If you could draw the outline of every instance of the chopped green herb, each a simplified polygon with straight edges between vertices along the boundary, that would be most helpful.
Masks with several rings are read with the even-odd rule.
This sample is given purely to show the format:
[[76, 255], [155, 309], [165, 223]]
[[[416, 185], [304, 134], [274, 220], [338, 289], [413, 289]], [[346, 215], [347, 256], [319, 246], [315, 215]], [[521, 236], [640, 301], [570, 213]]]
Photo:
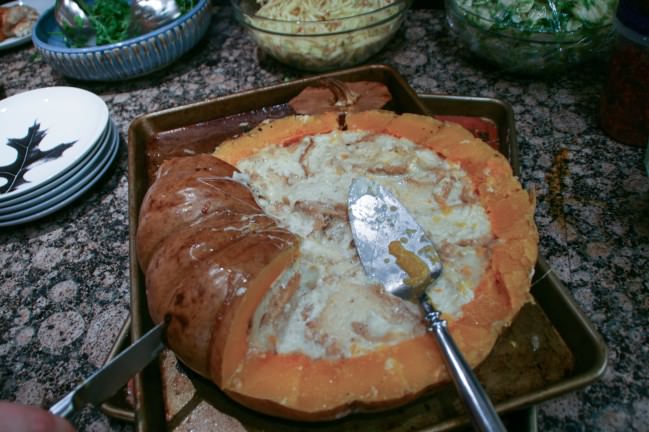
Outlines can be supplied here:
[[[130, 3], [126, 0], [96, 0], [90, 4], [88, 13], [90, 21], [96, 32], [96, 46], [116, 43], [125, 40], [129, 38], [128, 30], [130, 21]], [[175, 0], [178, 7], [183, 15], [195, 7], [199, 0]], [[71, 47], [81, 47], [86, 46], [86, 40], [75, 40], [65, 37], [66, 44]]]
[[176, 0], [176, 3], [182, 14], [184, 14], [196, 6], [198, 0]]
[[89, 18], [95, 28], [97, 36], [96, 41], [96, 45], [102, 45], [115, 43], [124, 40], [128, 38], [128, 29], [130, 18], [130, 5], [124, 0], [97, 0], [92, 4]]

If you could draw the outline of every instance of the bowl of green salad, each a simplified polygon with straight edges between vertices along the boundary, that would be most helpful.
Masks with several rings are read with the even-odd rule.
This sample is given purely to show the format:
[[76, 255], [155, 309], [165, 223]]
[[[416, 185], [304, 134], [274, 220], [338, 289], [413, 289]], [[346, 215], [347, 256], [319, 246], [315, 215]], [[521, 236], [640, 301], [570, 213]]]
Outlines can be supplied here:
[[211, 21], [211, 0], [175, 0], [181, 13], [179, 17], [147, 33], [131, 36], [128, 30], [130, 6], [128, 0], [95, 0], [88, 3], [90, 10], [90, 18], [96, 28], [96, 37], [89, 41], [72, 40], [64, 33], [55, 20], [53, 7], [41, 15], [32, 32], [32, 40], [36, 48], [51, 67], [67, 77], [87, 81], [115, 81], [139, 77], [163, 68], [174, 62], [193, 47], [205, 34]]
[[445, 0], [447, 25], [465, 50], [490, 63], [502, 71], [516, 74], [537, 75], [557, 72], [607, 53], [614, 36], [613, 20], [618, 0]]

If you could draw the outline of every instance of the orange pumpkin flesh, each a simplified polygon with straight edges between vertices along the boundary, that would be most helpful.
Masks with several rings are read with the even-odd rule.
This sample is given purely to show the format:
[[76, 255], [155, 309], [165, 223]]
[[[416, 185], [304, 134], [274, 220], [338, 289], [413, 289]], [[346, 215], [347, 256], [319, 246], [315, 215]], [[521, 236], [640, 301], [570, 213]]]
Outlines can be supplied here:
[[447, 380], [448, 375], [433, 339], [424, 335], [370, 354], [337, 361], [315, 360], [300, 354], [252, 356], [247, 359], [242, 368], [233, 379], [231, 386], [223, 388], [230, 396], [260, 411], [275, 415], [282, 415], [302, 420], [319, 420], [325, 418], [336, 418], [347, 414], [357, 405], [369, 410], [394, 406], [395, 402], [403, 403], [414, 398], [423, 391], [422, 382]]
[[[269, 244], [262, 246], [260, 242], [261, 238], [256, 238], [252, 235], [249, 244], [251, 251], [249, 257], [254, 256], [257, 260], [260, 254], [259, 249], [268, 249], [273, 256], [272, 260], [267, 264], [261, 266], [258, 275], [248, 283], [245, 294], [233, 299], [232, 306], [225, 311], [223, 319], [227, 326], [221, 325], [220, 331], [215, 334], [215, 339], [212, 346], [223, 346], [219, 353], [222, 359], [222, 363], [212, 361], [212, 376], [227, 385], [243, 360], [248, 350], [247, 335], [249, 328], [250, 318], [269, 287], [275, 280], [292, 261], [298, 251], [292, 247], [282, 250], [283, 242], [276, 239], [270, 239]], [[233, 255], [234, 260], [239, 260], [242, 255]]]
[[[179, 263], [184, 270], [216, 274], [215, 267], [240, 276], [240, 284], [200, 282], [207, 292], [201, 296], [194, 296], [204, 309], [206, 298], [215, 303], [210, 313], [201, 311], [195, 315], [198, 323], [183, 324], [181, 317], [190, 313], [193, 306], [177, 301], [180, 294], [185, 299], [192, 298], [191, 289], [179, 287], [172, 274], [178, 267], [165, 272], [159, 270], [165, 263], [181, 261], [159, 251], [152, 260], [147, 272], [150, 307], [154, 320], [159, 321], [166, 314], [171, 316], [169, 345], [189, 365], [210, 378], [234, 399], [253, 409], [273, 415], [302, 420], [335, 419], [357, 409], [381, 409], [406, 403], [432, 387], [448, 380], [448, 373], [434, 340], [427, 335], [418, 336], [393, 345], [387, 345], [368, 353], [337, 360], [315, 359], [299, 353], [284, 354], [250, 352], [248, 338], [252, 317], [271, 285], [295, 259], [299, 251], [299, 240], [268, 221], [260, 230], [216, 235], [214, 250], [204, 256], [213, 264]], [[471, 365], [475, 366], [486, 357], [503, 327], [509, 324], [524, 302], [529, 300], [530, 272], [536, 260], [538, 237], [533, 219], [534, 202], [512, 175], [511, 168], [503, 156], [458, 125], [412, 114], [397, 115], [387, 111], [378, 110], [346, 114], [344, 127], [349, 131], [359, 130], [402, 137], [431, 150], [462, 167], [472, 180], [482, 206], [486, 209], [496, 241], [491, 251], [490, 262], [474, 293], [474, 299], [463, 306], [461, 318], [449, 320], [449, 328], [457, 344]], [[269, 146], [288, 146], [307, 136], [333, 131], [340, 127], [337, 113], [327, 113], [316, 116], [293, 116], [262, 125], [249, 134], [227, 141], [216, 149], [214, 157], [233, 165]], [[161, 240], [162, 249], [174, 250], [172, 240]], [[198, 347], [208, 337], [209, 341], [204, 353], [197, 354]], [[228, 199], [221, 196], [218, 208], [228, 208]], [[199, 336], [201, 342], [172, 342]], [[202, 275], [191, 275], [192, 280], [202, 280]], [[172, 292], [163, 295], [157, 294], [156, 290]], [[166, 279], [173, 282], [165, 288]]]
[[221, 154], [221, 159], [233, 165], [238, 161], [254, 154], [265, 147], [272, 145], [289, 145], [296, 142], [305, 136], [329, 132], [335, 130], [339, 127], [338, 114], [333, 112], [329, 112], [316, 116], [298, 116], [282, 118], [259, 126], [243, 136], [223, 142], [219, 147]]

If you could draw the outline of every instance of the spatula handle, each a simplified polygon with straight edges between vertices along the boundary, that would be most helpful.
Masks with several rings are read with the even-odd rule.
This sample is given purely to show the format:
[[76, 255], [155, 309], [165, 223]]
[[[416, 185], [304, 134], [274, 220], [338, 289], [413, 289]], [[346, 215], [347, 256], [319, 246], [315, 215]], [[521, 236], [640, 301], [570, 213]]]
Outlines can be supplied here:
[[460, 352], [448, 331], [446, 321], [440, 318], [440, 313], [434, 310], [426, 298], [421, 298], [421, 304], [425, 312], [425, 319], [428, 325], [427, 330], [435, 336], [440, 347], [458, 392], [470, 414], [473, 425], [476, 430], [493, 432], [506, 430], [487, 395]]

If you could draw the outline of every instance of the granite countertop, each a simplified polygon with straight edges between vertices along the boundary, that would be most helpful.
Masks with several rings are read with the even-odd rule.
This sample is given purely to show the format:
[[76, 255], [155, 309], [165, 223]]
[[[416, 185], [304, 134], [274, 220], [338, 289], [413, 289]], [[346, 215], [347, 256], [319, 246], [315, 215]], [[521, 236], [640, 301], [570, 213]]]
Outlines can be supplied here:
[[[537, 192], [537, 220], [541, 237], [540, 250], [608, 345], [608, 369], [595, 384], [537, 406], [540, 431], [649, 431], [649, 294], [649, 181], [642, 165], [642, 149], [613, 142], [597, 126], [597, 104], [605, 77], [604, 59], [551, 78], [512, 78], [465, 58], [445, 26], [443, 10], [412, 10], [397, 37], [370, 62], [390, 64], [398, 70], [417, 92], [500, 98], [512, 105], [514, 112], [521, 158], [521, 182]], [[98, 184], [68, 207], [40, 220], [0, 231], [0, 398], [48, 407], [103, 363], [129, 311], [127, 131], [130, 123], [139, 115], [304, 76], [259, 54], [253, 42], [234, 21], [228, 7], [216, 6], [209, 34], [179, 62], [164, 70], [139, 79], [114, 83], [75, 82], [58, 74], [43, 62], [31, 44], [0, 52], [0, 79], [8, 96], [46, 86], [77, 86], [98, 94], [106, 103], [122, 138], [118, 161]], [[129, 424], [107, 418], [96, 409], [87, 408], [72, 418], [80, 431], [133, 430]], [[552, 188], [548, 179], [563, 156], [565, 173]]]

